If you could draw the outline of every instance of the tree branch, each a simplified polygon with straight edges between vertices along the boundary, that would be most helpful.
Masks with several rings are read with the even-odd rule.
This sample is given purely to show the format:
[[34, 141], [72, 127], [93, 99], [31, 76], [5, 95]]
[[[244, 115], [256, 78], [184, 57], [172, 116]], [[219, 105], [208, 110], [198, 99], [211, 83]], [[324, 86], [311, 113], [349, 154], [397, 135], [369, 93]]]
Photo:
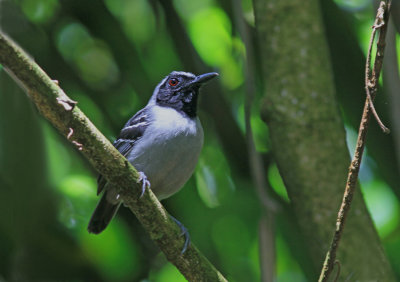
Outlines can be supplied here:
[[257, 152], [254, 141], [251, 123], [251, 116], [255, 93], [255, 80], [254, 65], [255, 57], [253, 52], [254, 48], [250, 39], [248, 29], [243, 18], [240, 0], [233, 0], [232, 3], [235, 23], [241, 37], [246, 47], [246, 60], [244, 68], [245, 76], [245, 101], [244, 103], [246, 135], [250, 169], [251, 173], [251, 177], [256, 189], [256, 192], [262, 208], [262, 214], [259, 223], [259, 252], [261, 275], [261, 281], [272, 281], [276, 280], [275, 268], [276, 267], [275, 232], [275, 222], [276, 214], [280, 207], [276, 202], [271, 199], [270, 195], [270, 187], [267, 180], [265, 165], [259, 152]]
[[77, 102], [70, 99], [56, 83], [15, 44], [10, 39], [0, 32], [0, 62], [9, 74], [24, 88], [31, 99], [36, 105], [40, 113], [54, 125], [89, 161], [96, 170], [100, 173], [111, 183], [119, 187], [121, 196], [125, 205], [134, 213], [146, 230], [164, 253], [169, 261], [174, 264], [189, 281], [227, 281], [204, 256], [203, 256], [192, 243], [184, 254], [180, 254], [185, 239], [180, 234], [180, 229], [170, 218], [165, 210], [149, 188], [139, 200], [140, 188], [138, 183], [139, 175], [135, 169], [112, 145], [91, 122], [77, 106]]
[[[337, 249], [338, 249], [345, 222], [350, 209], [357, 181], [363, 153], [365, 147], [365, 143], [367, 131], [371, 114], [373, 113], [377, 119], [378, 123], [380, 121], [375, 112], [372, 104], [377, 92], [379, 77], [382, 66], [385, 44], [385, 38], [387, 29], [387, 25], [389, 18], [390, 0], [388, 1], [381, 1], [376, 17], [371, 36], [370, 45], [368, 51], [366, 67], [365, 73], [366, 77], [365, 79], [366, 99], [360, 125], [354, 157], [350, 165], [345, 190], [343, 197], [341, 206], [338, 214], [335, 232], [328, 252], [327, 253], [320, 276], [319, 281], [327, 281], [335, 263]], [[377, 47], [375, 60], [371, 75], [370, 67], [372, 44], [378, 28], [380, 30]], [[380, 125], [384, 132], [387, 132], [385, 126]]]
[[[340, 204], [343, 194], [342, 184], [348, 173], [347, 168], [350, 161], [348, 150], [345, 141], [345, 131], [336, 100], [331, 63], [324, 29], [322, 23], [320, 4], [333, 1], [314, 1], [291, 0], [287, 1], [265, 0], [253, 0], [258, 43], [264, 90], [264, 96], [261, 114], [268, 126], [271, 149], [286, 188], [301, 231], [310, 256], [308, 263], [316, 275], [310, 280], [317, 280], [321, 270], [321, 258], [325, 257], [334, 231], [325, 222], [334, 222], [337, 214], [333, 213]], [[347, 277], [355, 272], [359, 280], [373, 280], [394, 281], [394, 275], [384, 254], [373, 224], [362, 197], [353, 197], [353, 212], [347, 219], [350, 224], [340, 243], [344, 246], [339, 251], [342, 257], [341, 266], [341, 277]], [[347, 53], [357, 49], [353, 47]], [[369, 248], [364, 248], [367, 241]], [[342, 37], [346, 30], [342, 29]]]

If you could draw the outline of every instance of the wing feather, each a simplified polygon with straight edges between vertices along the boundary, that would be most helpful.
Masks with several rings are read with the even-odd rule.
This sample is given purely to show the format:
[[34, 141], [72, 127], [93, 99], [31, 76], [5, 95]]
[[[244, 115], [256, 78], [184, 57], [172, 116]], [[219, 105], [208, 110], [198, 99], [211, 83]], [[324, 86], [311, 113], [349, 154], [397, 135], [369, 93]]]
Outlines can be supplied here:
[[[121, 131], [117, 139], [113, 143], [114, 147], [116, 147], [121, 154], [125, 156], [130, 152], [136, 143], [143, 135], [148, 125], [148, 113], [146, 107], [135, 114], [125, 125]], [[98, 185], [97, 195], [101, 193], [107, 183], [106, 179], [100, 174], [97, 181]]]

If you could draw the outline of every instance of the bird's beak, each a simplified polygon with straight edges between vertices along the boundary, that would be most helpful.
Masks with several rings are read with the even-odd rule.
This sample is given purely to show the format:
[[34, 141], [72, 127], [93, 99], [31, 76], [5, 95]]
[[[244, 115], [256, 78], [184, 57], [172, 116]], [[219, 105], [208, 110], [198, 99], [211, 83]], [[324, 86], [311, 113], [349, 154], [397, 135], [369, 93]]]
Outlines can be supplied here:
[[210, 72], [212, 73], [207, 73], [199, 75], [190, 83], [190, 86], [194, 86], [197, 85], [199, 86], [204, 83], [218, 76], [219, 76], [219, 74], [215, 72]]

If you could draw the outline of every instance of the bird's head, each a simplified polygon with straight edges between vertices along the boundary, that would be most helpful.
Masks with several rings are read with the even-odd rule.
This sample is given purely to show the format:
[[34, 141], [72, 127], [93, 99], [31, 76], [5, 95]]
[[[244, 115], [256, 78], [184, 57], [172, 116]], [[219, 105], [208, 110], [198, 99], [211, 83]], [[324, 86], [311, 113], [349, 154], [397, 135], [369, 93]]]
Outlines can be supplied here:
[[197, 76], [192, 73], [173, 71], [159, 84], [155, 90], [152, 98], [152, 102], [160, 106], [175, 108], [176, 110], [184, 113], [190, 117], [195, 117], [197, 112], [197, 99], [200, 87], [206, 82], [219, 75], [215, 72], [202, 74]]

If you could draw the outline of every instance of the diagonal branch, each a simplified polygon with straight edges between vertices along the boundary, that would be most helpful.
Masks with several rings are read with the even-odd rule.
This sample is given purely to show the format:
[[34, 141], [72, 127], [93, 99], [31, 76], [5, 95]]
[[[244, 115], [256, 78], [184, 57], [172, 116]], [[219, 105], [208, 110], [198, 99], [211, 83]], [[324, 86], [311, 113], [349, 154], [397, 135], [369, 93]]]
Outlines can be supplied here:
[[151, 190], [146, 190], [145, 194], [139, 200], [140, 188], [137, 182], [139, 178], [138, 172], [130, 164], [112, 145], [91, 122], [77, 106], [75, 101], [71, 100], [57, 84], [53, 82], [41, 68], [35, 63], [14, 43], [10, 39], [0, 32], [0, 62], [9, 74], [23, 87], [42, 115], [47, 119], [87, 158], [94, 168], [110, 182], [120, 188], [120, 193], [124, 203], [136, 216], [146, 230], [164, 253], [169, 261], [174, 264], [189, 281], [227, 281], [215, 268], [197, 249], [193, 243], [182, 256], [180, 252], [184, 243], [184, 239], [180, 234], [180, 229], [170, 218]]
[[[320, 276], [319, 281], [327, 281], [334, 266], [337, 252], [347, 216], [350, 209], [355, 189], [357, 183], [358, 175], [365, 146], [365, 141], [371, 113], [374, 114], [378, 122], [380, 121], [373, 106], [373, 101], [376, 95], [380, 73], [382, 67], [385, 44], [385, 39], [388, 23], [390, 6], [391, 0], [387, 1], [382, 1], [378, 10], [372, 33], [367, 57], [365, 85], [367, 95], [359, 129], [357, 142], [354, 157], [350, 165], [345, 190], [337, 219], [335, 232], [329, 249], [326, 256]], [[380, 29], [377, 45], [376, 56], [371, 76], [369, 71], [370, 67], [372, 45], [377, 29]], [[387, 129], [383, 124], [381, 126], [384, 132], [388, 134]]]

